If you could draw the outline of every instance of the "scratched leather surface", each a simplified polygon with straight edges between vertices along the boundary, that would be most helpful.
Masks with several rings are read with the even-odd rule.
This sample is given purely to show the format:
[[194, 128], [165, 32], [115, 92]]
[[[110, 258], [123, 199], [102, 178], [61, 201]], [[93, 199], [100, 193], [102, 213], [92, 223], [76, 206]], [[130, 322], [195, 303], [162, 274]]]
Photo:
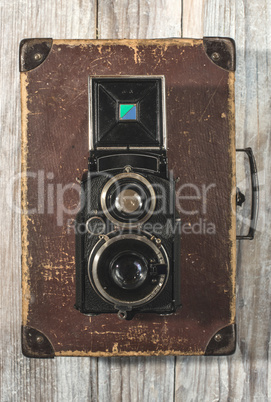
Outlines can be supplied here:
[[[235, 321], [235, 233], [234, 217], [231, 207], [231, 192], [235, 185], [234, 115], [233, 86], [234, 74], [217, 67], [206, 55], [201, 40], [170, 39], [145, 41], [55, 41], [48, 57], [38, 68], [22, 74], [23, 120], [22, 152], [23, 168], [32, 173], [44, 172], [44, 203], [37, 193], [37, 178], [31, 177], [23, 182], [22, 195], [23, 207], [36, 208], [36, 212], [24, 217], [22, 222], [23, 264], [22, 268], [23, 288], [23, 324], [38, 329], [51, 341], [56, 354], [78, 355], [173, 354], [203, 354], [211, 337], [220, 329]], [[88, 94], [87, 81], [88, 75], [117, 75], [165, 74], [166, 84], [167, 122], [169, 167], [179, 180], [176, 186], [177, 190], [185, 183], [192, 183], [202, 191], [203, 186], [214, 184], [207, 193], [206, 206], [202, 200], [182, 200], [180, 212], [183, 224], [192, 227], [200, 222], [214, 223], [216, 234], [183, 234], [181, 241], [181, 290], [183, 307], [176, 314], [166, 317], [138, 314], [131, 322], [120, 321], [116, 315], [103, 315], [95, 317], [86, 317], [74, 309], [75, 295], [75, 239], [73, 230], [67, 226], [68, 219], [76, 216], [64, 213], [62, 225], [57, 214], [57, 189], [75, 181], [87, 167], [88, 147]], [[74, 208], [78, 202], [78, 191], [71, 189], [64, 195], [65, 208]], [[199, 211], [188, 216], [183, 210]], [[191, 190], [183, 194], [195, 196], [195, 191]]]

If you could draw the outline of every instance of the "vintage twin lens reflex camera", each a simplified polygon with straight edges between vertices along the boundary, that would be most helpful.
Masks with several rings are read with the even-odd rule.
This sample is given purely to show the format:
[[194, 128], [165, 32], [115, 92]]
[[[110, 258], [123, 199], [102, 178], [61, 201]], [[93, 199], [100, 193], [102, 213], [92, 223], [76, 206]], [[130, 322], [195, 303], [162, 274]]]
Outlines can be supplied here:
[[100, 77], [89, 77], [89, 140], [90, 151], [88, 171], [83, 177], [81, 183], [81, 209], [76, 218], [76, 308], [81, 312], [88, 315], [96, 315], [106, 313], [116, 313], [120, 319], [132, 319], [136, 313], [155, 313], [163, 315], [172, 314], [180, 305], [180, 220], [176, 214], [174, 205], [175, 193], [174, 180], [169, 177], [166, 150], [165, 81], [164, 76], [134, 76]]

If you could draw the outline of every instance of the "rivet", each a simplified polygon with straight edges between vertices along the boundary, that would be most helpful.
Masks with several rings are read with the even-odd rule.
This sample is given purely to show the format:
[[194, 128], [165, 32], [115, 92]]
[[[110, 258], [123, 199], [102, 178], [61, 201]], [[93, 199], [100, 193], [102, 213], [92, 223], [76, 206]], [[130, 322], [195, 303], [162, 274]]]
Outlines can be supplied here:
[[132, 166], [128, 165], [124, 167], [124, 172], [128, 173], [132, 171]]
[[211, 56], [212, 60], [216, 62], [216, 61], [220, 60], [221, 57], [219, 53], [217, 52], [213, 52]]
[[41, 53], [37, 53], [34, 55], [34, 59], [37, 61], [40, 61], [42, 58], [42, 54]]
[[42, 344], [44, 341], [44, 337], [40, 335], [36, 337], [36, 340], [38, 344]]
[[214, 338], [216, 342], [219, 342], [223, 339], [222, 338], [221, 334], [217, 333], [219, 334], [216, 334]]
[[119, 310], [117, 314], [119, 319], [124, 320], [127, 318], [127, 312], [125, 311]]

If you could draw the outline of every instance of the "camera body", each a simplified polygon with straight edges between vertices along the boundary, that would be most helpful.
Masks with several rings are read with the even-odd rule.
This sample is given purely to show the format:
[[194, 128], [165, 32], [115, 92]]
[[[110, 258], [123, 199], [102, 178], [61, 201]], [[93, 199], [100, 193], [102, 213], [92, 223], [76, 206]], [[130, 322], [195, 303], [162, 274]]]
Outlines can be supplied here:
[[93, 315], [105, 313], [117, 313], [120, 319], [130, 319], [137, 313], [173, 314], [180, 305], [180, 220], [175, 213], [175, 184], [173, 178], [169, 176], [166, 149], [165, 88], [164, 76], [121, 76], [117, 77], [89, 77], [89, 144], [90, 152], [88, 170], [81, 179], [81, 208], [76, 218], [76, 308], [84, 314]]

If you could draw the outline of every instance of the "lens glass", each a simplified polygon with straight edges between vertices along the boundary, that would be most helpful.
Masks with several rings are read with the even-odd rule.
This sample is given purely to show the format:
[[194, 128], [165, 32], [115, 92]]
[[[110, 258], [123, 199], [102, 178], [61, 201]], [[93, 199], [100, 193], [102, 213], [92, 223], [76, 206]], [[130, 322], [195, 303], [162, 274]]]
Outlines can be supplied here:
[[117, 285], [123, 289], [135, 289], [142, 285], [147, 277], [148, 271], [147, 261], [141, 256], [137, 254], [125, 252], [117, 255], [110, 265], [110, 273], [112, 278]]
[[131, 189], [124, 189], [117, 195], [115, 203], [117, 210], [126, 214], [130, 214], [135, 212], [142, 207], [142, 200], [140, 196], [135, 190]]

